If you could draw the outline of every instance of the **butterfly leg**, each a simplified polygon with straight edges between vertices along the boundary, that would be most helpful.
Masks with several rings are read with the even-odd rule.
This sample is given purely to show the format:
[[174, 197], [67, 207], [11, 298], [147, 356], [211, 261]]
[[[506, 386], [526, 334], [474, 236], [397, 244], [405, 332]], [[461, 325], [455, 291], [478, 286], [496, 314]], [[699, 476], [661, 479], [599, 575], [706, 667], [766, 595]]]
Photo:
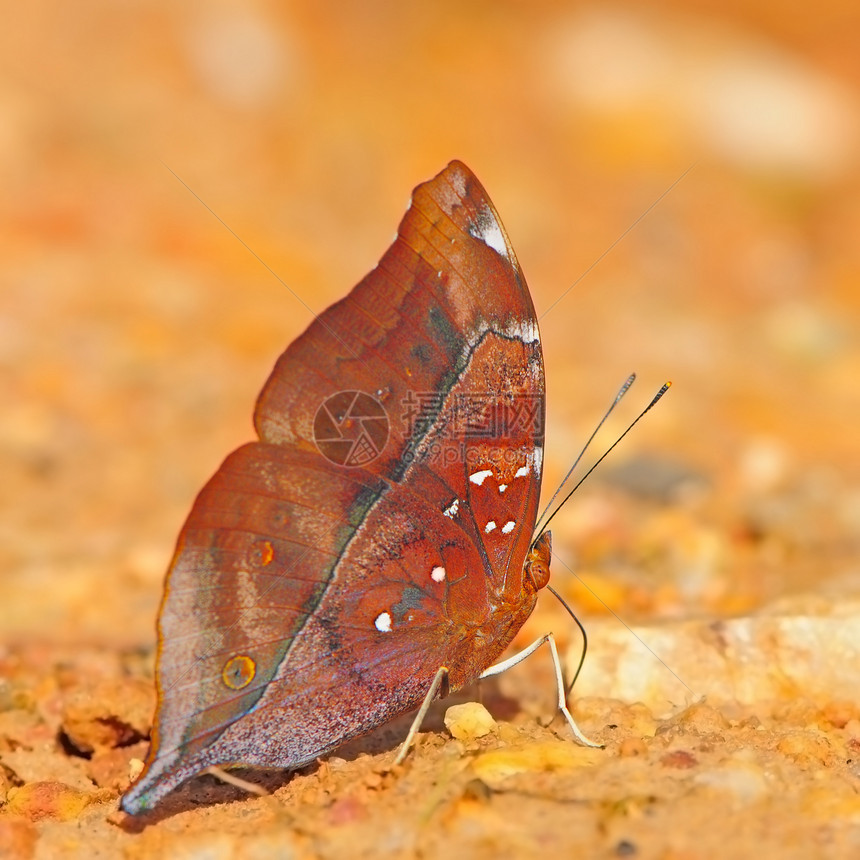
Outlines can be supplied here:
[[560, 660], [553, 633], [548, 633], [538, 639], [526, 648], [508, 659], [488, 668], [479, 676], [479, 680], [499, 674], [523, 661], [545, 643], [549, 644], [555, 670], [558, 693], [558, 706], [567, 721], [577, 740], [585, 746], [595, 748], [603, 748], [602, 744], [596, 743], [585, 737], [577, 725], [567, 707], [565, 687]]
[[208, 773], [224, 783], [261, 797], [269, 796], [269, 792], [263, 787], [240, 778], [217, 766], [210, 766], [201, 773]]
[[393, 765], [400, 765], [405, 758], [420, 728], [432, 702], [439, 692], [440, 698], [444, 698], [448, 691], [448, 667], [442, 666], [437, 671], [425, 697], [411, 725], [406, 738], [402, 744]]

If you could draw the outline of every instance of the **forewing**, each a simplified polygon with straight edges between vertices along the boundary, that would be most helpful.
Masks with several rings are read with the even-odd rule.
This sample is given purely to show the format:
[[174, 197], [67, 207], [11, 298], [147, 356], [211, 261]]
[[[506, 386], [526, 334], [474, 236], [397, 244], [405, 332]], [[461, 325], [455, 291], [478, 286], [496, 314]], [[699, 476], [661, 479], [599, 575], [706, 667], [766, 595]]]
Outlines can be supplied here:
[[416, 407], [433, 413], [433, 397], [444, 399], [456, 384], [478, 339], [489, 330], [537, 339], [537, 330], [532, 303], [513, 251], [486, 191], [467, 167], [455, 160], [433, 179], [417, 187], [391, 247], [385, 252], [377, 266], [343, 299], [322, 312], [282, 354], [259, 397], [254, 421], [261, 440], [313, 449], [314, 419], [321, 403], [340, 391], [360, 390], [381, 400], [391, 424], [391, 438], [379, 457], [366, 466], [370, 471], [399, 480], [407, 464], [404, 457], [422, 438], [410, 414]]

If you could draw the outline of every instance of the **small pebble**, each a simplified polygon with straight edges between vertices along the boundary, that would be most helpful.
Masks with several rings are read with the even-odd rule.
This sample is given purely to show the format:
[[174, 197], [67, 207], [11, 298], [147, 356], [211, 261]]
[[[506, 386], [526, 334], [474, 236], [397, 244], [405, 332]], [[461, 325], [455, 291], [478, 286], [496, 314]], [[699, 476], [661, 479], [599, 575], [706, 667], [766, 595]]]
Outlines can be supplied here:
[[463, 741], [476, 739], [487, 735], [496, 730], [497, 723], [483, 705], [473, 702], [450, 706], [444, 715], [444, 722], [447, 729], [455, 739]]

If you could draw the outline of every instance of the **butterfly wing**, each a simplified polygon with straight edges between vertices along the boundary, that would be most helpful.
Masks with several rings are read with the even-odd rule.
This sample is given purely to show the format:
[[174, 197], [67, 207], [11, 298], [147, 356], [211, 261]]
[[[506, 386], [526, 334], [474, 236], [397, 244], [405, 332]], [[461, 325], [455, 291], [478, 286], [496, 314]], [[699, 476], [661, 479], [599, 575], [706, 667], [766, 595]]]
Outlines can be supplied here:
[[414, 440], [415, 424], [397, 419], [416, 406], [416, 393], [426, 396], [421, 403], [428, 426], [447, 394], [455, 387], [477, 342], [489, 330], [536, 343], [537, 327], [532, 301], [510, 243], [487, 193], [466, 166], [455, 160], [435, 178], [417, 187], [394, 241], [374, 269], [344, 298], [325, 310], [283, 353], [258, 398], [254, 421], [260, 440], [315, 450], [313, 422], [320, 403], [337, 392], [355, 390], [367, 392], [381, 399], [391, 419], [391, 438], [383, 453], [367, 468], [398, 480], [409, 463], [404, 457]]
[[[472, 680], [504, 649], [533, 606], [535, 594], [522, 575], [539, 496], [543, 431], [543, 364], [532, 303], [506, 235], [483, 188], [465, 166], [453, 161], [439, 176], [416, 189], [395, 241], [377, 266], [347, 297], [327, 310], [281, 356], [258, 401], [254, 420], [261, 440], [234, 451], [200, 494], [182, 531], [168, 575], [159, 619], [158, 706], [150, 754], [143, 774], [123, 798], [123, 808], [132, 813], [148, 808], [175, 786], [209, 765], [237, 762], [292, 768], [420, 703], [439, 665], [449, 665], [454, 688]], [[344, 468], [319, 454], [312, 431], [319, 405], [340, 391], [365, 391], [382, 401], [390, 426], [389, 443], [378, 457], [361, 468]]]

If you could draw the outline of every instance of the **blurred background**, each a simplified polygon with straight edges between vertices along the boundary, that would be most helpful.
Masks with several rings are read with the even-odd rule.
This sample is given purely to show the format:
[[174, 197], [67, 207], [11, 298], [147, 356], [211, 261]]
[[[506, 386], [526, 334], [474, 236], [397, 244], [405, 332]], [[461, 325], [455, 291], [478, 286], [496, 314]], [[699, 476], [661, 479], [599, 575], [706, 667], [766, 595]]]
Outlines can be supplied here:
[[37, 2], [9, 6], [0, 37], [0, 577], [0, 637], [151, 647], [163, 573], [194, 495], [231, 449], [251, 438], [253, 401], [279, 353], [309, 322], [314, 312], [340, 297], [371, 268], [389, 243], [412, 188], [457, 156], [477, 173], [502, 215], [540, 313], [549, 389], [545, 497], [552, 491], [629, 372], [640, 378], [595, 447], [600, 452], [668, 378], [675, 384], [667, 396], [567, 506], [554, 525], [557, 554], [581, 579], [555, 565], [554, 580], [586, 616], [612, 609], [626, 619], [740, 615], [779, 600], [836, 600], [860, 592], [860, 461], [857, 436], [860, 408], [860, 14], [849, 0], [823, 0], [813, 7], [771, 0], [670, 0], [632, 3], [522, 2], [358, 2]]

